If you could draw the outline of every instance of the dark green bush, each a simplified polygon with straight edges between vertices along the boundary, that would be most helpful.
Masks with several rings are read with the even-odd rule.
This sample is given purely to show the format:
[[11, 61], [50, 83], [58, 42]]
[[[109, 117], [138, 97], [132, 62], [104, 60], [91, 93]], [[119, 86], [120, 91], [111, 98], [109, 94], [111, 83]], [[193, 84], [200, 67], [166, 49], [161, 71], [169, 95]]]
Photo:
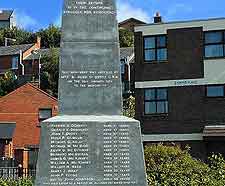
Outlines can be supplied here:
[[31, 179], [16, 179], [18, 180], [6, 179], [0, 178], [0, 186], [32, 186], [33, 184]]
[[145, 149], [145, 156], [147, 176], [149, 185], [156, 186], [225, 186], [225, 162], [221, 155], [213, 155], [209, 160], [209, 165], [199, 160], [193, 159], [187, 150], [182, 150], [178, 147], [170, 146], [165, 146], [160, 144], [158, 145], [147, 146]]

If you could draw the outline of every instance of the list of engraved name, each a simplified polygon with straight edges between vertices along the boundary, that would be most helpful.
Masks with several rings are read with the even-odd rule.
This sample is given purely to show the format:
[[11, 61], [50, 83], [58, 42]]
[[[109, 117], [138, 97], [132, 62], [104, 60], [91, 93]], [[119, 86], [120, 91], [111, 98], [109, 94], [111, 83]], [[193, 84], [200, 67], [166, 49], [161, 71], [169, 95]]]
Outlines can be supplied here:
[[[130, 143], [130, 129], [129, 125], [123, 124], [118, 125], [116, 124], [104, 124], [104, 127], [100, 127], [96, 126], [95, 134], [96, 138], [96, 143], [93, 151], [93, 142], [89, 141], [90, 132], [93, 133], [93, 130], [88, 128], [88, 125], [83, 123], [81, 124], [65, 124], [67, 125], [56, 124], [50, 128], [50, 181], [51, 185], [63, 184], [76, 185], [125, 185], [136, 184], [136, 182], [131, 174], [131, 164], [129, 143]], [[83, 175], [84, 171], [88, 171], [95, 172], [93, 177]], [[99, 161], [92, 161], [97, 160]]]

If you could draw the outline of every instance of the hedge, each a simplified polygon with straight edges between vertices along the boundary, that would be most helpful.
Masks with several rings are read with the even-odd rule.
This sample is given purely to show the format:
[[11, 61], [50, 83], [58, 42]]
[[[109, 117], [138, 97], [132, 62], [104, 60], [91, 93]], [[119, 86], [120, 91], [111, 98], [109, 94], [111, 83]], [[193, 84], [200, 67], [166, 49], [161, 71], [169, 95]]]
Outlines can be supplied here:
[[188, 147], [186, 150], [182, 150], [178, 147], [172, 146], [164, 146], [162, 143], [157, 145], [147, 146], [145, 149], [145, 156], [147, 176], [148, 182], [150, 186], [211, 186], [225, 186], [225, 161], [221, 155], [213, 154], [209, 159], [207, 164], [199, 160], [193, 158], [189, 153]]

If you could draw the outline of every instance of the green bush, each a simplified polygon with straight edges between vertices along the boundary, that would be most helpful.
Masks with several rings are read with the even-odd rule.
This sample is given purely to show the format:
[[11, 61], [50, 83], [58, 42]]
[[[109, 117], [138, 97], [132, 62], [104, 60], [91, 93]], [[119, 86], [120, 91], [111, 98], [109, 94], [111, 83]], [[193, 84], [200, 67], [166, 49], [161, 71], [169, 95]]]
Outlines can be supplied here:
[[6, 179], [0, 178], [0, 186], [32, 186], [33, 184], [31, 179], [21, 179], [23, 178], [15, 180], [10, 179]]
[[147, 146], [145, 149], [145, 156], [147, 176], [149, 185], [154, 186], [215, 186], [221, 186], [225, 185], [225, 162], [221, 155], [214, 155], [209, 158], [209, 165], [199, 160], [192, 158], [187, 149], [182, 151], [179, 147], [169, 146], [165, 146], [160, 144], [158, 145]]

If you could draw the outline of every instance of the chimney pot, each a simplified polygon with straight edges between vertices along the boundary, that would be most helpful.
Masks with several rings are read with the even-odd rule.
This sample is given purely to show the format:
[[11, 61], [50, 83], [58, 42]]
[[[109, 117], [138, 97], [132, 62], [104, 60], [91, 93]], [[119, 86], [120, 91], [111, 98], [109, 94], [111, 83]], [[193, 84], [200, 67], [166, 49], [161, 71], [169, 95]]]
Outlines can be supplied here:
[[159, 12], [156, 12], [154, 19], [154, 23], [162, 23], [162, 18]]

